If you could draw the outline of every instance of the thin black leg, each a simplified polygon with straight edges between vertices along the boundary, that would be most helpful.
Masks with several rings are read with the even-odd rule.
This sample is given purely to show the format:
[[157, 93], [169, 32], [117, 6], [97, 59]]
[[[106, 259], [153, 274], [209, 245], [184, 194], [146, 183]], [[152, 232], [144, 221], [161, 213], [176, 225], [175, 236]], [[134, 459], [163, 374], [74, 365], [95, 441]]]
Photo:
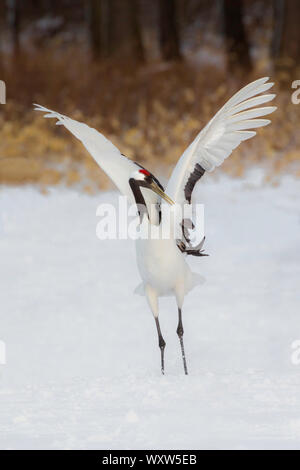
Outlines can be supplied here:
[[179, 338], [180, 342], [181, 349], [183, 362], [184, 369], [185, 375], [188, 375], [187, 365], [186, 360], [184, 348], [183, 338], [184, 330], [183, 331], [182, 316], [181, 310], [182, 309], [178, 308], [178, 321], [177, 334]]
[[164, 351], [166, 343], [165, 342], [162, 335], [161, 331], [158, 317], [155, 317], [155, 319], [157, 330], [159, 342], [159, 347], [161, 351], [161, 371], [164, 376]]

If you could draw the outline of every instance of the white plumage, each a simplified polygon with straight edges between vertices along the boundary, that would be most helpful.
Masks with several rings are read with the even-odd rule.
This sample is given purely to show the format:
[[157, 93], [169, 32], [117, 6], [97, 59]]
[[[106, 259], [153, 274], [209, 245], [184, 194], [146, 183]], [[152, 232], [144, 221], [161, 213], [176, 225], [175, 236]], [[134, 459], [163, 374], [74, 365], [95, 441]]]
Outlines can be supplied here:
[[269, 114], [276, 110], [276, 107], [264, 107], [252, 109], [254, 107], [270, 101], [275, 97], [275, 94], [257, 95], [270, 89], [274, 83], [266, 83], [269, 78], [262, 78], [251, 83], [235, 94], [217, 113], [201, 131], [185, 151], [176, 165], [166, 188], [166, 192], [176, 203], [185, 203], [184, 188], [189, 176], [194, 169], [196, 163], [200, 164], [206, 171], [211, 172], [225, 160], [242, 141], [247, 140], [256, 135], [256, 132], [249, 130], [267, 125], [271, 121], [264, 119], [256, 119], [262, 116]]
[[[274, 83], [268, 83], [268, 78], [262, 78], [249, 84], [233, 96], [217, 113], [201, 131], [180, 158], [172, 173], [165, 192], [156, 178], [136, 163], [127, 158], [109, 141], [100, 133], [86, 125], [36, 104], [35, 109], [46, 113], [45, 117], [58, 119], [57, 124], [63, 125], [76, 137], [80, 140], [99, 165], [114, 182], [120, 191], [129, 198], [130, 202], [142, 203], [146, 209], [145, 216], [141, 216], [141, 229], [148, 232], [149, 224], [160, 224], [160, 204], [171, 203], [170, 198], [181, 207], [185, 203], [191, 203], [192, 194], [196, 184], [205, 172], [211, 172], [224, 161], [241, 142], [252, 137], [257, 133], [253, 129], [267, 125], [271, 121], [261, 118], [275, 111], [276, 107], [272, 106], [256, 107], [273, 100], [275, 94], [262, 94], [272, 87]], [[198, 283], [203, 282], [203, 277], [192, 273], [186, 261], [186, 255], [202, 256], [202, 243], [197, 247], [192, 247], [184, 230], [180, 241], [174, 235], [176, 231], [172, 231], [173, 236], [168, 239], [142, 239], [136, 241], [137, 262], [142, 281], [137, 291], [145, 294], [155, 319], [161, 352], [161, 369], [164, 374], [164, 352], [165, 344], [161, 332], [158, 317], [158, 297], [164, 295], [174, 295], [177, 301], [179, 318], [177, 332], [180, 342], [185, 373], [188, 374], [183, 344], [182, 307], [185, 294]], [[177, 217], [176, 212], [173, 221], [178, 227], [183, 221]], [[154, 218], [150, 208], [154, 204], [157, 212]]]
[[35, 106], [35, 110], [45, 112], [45, 118], [55, 118], [59, 121], [56, 122], [57, 125], [62, 125], [70, 131], [73, 135], [79, 139], [105, 173], [110, 177], [120, 191], [121, 192], [128, 197], [133, 204], [134, 200], [132, 192], [128, 183], [130, 176], [136, 170], [136, 166], [134, 162], [122, 155], [118, 148], [114, 145], [108, 139], [95, 129], [90, 127], [86, 124], [80, 122], [36, 104]]

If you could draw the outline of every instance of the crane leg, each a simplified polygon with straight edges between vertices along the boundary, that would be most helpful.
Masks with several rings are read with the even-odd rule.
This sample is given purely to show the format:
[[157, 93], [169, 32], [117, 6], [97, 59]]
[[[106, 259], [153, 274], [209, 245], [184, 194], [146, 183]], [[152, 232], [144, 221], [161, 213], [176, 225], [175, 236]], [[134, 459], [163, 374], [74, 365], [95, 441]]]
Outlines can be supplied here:
[[151, 286], [148, 283], [145, 287], [145, 292], [147, 300], [153, 314], [155, 320], [158, 336], [159, 346], [161, 353], [161, 371], [164, 376], [164, 352], [166, 344], [163, 337], [161, 332], [160, 325], [158, 317], [159, 314], [158, 309], [158, 298], [156, 290]]
[[179, 338], [180, 343], [184, 369], [185, 375], [189, 375], [188, 374], [186, 359], [185, 352], [184, 348], [183, 337], [184, 332], [182, 320], [182, 315], [181, 308], [178, 308], [178, 319], [177, 334]]
[[166, 343], [165, 342], [161, 332], [160, 325], [158, 317], [155, 317], [155, 321], [157, 329], [159, 343], [159, 347], [161, 352], [161, 371], [164, 376], [164, 351]]

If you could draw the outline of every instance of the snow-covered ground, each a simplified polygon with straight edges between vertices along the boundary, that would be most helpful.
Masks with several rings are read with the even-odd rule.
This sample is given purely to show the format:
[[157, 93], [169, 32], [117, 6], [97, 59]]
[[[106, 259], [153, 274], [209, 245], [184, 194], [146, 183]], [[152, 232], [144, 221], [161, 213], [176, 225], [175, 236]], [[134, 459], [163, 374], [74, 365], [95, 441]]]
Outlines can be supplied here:
[[292, 342], [300, 338], [300, 182], [291, 178], [284, 178], [278, 187], [263, 187], [258, 173], [243, 180], [207, 177], [198, 187], [198, 200], [205, 203], [206, 249], [210, 257], [191, 260], [194, 269], [206, 277], [206, 283], [189, 294], [184, 307], [185, 344], [190, 374], [184, 377], [176, 332], [177, 314], [174, 299], [166, 298], [161, 301], [161, 327], [166, 340], [166, 375], [161, 377], [155, 324], [144, 298], [131, 294], [139, 281], [134, 259], [134, 243], [130, 241], [99, 241], [96, 236], [96, 208], [100, 202], [117, 201], [117, 193], [107, 193], [91, 196], [60, 188], [45, 196], [32, 188], [1, 188], [0, 193], [0, 339], [6, 344], [6, 365], [0, 365], [0, 448], [96, 448], [100, 449], [253, 448], [300, 448], [300, 366], [292, 363]]

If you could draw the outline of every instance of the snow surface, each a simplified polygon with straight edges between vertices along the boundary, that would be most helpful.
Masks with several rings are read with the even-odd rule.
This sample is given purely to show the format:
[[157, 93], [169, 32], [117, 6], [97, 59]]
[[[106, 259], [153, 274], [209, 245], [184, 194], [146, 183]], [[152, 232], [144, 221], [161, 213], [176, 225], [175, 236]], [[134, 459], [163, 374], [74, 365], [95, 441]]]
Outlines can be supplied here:
[[286, 176], [277, 187], [263, 186], [261, 174], [253, 173], [243, 180], [207, 177], [198, 187], [198, 200], [205, 203], [206, 249], [210, 257], [191, 260], [193, 269], [205, 276], [207, 281], [186, 298], [183, 314], [186, 350], [190, 374], [184, 377], [176, 332], [177, 314], [174, 299], [161, 300], [161, 327], [166, 340], [166, 375], [161, 377], [155, 324], [144, 298], [131, 294], [140, 281], [134, 259], [134, 243], [130, 241], [99, 241], [96, 236], [96, 208], [100, 202], [117, 201], [117, 193], [113, 192], [90, 196], [61, 188], [52, 190], [47, 197], [32, 188], [0, 188], [0, 339], [6, 343], [7, 365], [0, 365], [0, 448], [119, 449], [300, 448], [300, 366], [292, 363], [292, 342], [300, 338], [300, 299], [299, 290], [300, 268], [300, 182]]

